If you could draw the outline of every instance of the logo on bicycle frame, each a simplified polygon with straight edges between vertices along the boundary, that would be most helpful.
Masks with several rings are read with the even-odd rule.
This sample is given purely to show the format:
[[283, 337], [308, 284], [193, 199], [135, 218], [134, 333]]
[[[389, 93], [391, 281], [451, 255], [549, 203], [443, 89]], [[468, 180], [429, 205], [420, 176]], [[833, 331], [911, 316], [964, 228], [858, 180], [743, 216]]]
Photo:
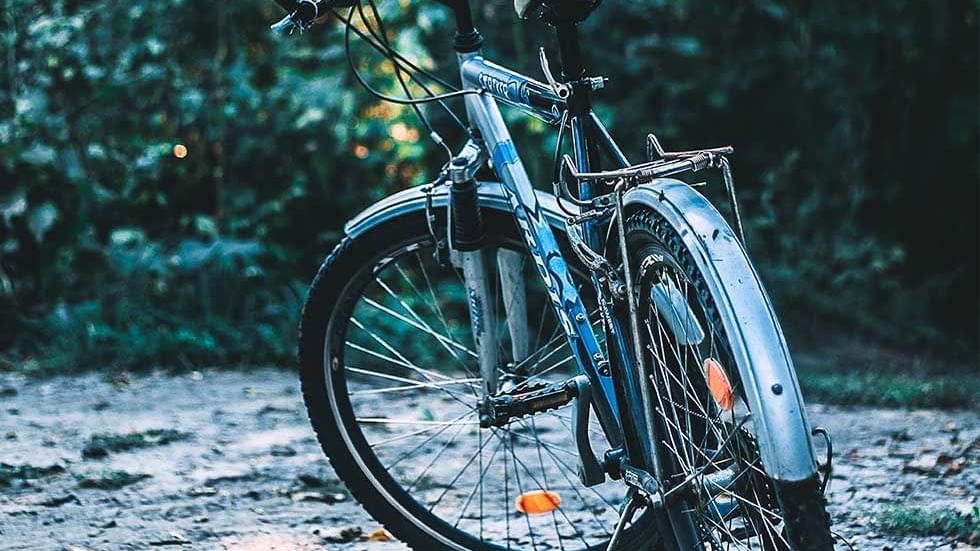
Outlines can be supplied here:
[[494, 95], [507, 98], [513, 101], [527, 103], [528, 99], [527, 87], [526, 82], [522, 83], [515, 80], [503, 80], [486, 73], [482, 73], [478, 76], [481, 87]]

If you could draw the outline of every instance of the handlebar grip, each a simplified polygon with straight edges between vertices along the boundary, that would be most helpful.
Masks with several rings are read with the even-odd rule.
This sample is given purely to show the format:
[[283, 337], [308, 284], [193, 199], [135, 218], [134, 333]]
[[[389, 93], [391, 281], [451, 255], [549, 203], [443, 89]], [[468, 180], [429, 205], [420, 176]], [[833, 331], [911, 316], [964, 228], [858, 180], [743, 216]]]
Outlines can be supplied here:
[[280, 35], [285, 35], [289, 33], [296, 25], [293, 19], [292, 15], [287, 15], [281, 20], [270, 27], [271, 31], [275, 34]]

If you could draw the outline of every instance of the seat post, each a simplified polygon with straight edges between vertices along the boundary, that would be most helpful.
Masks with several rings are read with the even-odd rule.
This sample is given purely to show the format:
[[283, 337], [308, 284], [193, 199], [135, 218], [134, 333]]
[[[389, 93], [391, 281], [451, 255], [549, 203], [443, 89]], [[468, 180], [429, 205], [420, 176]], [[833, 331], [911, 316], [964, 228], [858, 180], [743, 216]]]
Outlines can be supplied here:
[[585, 75], [585, 69], [582, 57], [577, 24], [568, 17], [561, 17], [555, 23], [558, 38], [563, 77], [565, 81], [570, 83], [576, 81]]
[[[585, 78], [586, 70], [581, 50], [577, 22], [569, 15], [557, 11], [553, 24], [557, 31], [562, 69], [562, 80], [571, 87], [572, 92], [568, 100], [569, 122], [576, 166], [580, 170], [596, 170], [600, 165], [599, 153], [595, 140], [589, 139], [592, 130], [591, 115], [591, 99], [592, 89]], [[591, 247], [595, 248], [599, 246], [598, 235], [593, 224], [587, 223], [584, 228], [585, 241]], [[579, 200], [588, 200], [594, 196], [593, 183], [583, 180], [578, 187]]]

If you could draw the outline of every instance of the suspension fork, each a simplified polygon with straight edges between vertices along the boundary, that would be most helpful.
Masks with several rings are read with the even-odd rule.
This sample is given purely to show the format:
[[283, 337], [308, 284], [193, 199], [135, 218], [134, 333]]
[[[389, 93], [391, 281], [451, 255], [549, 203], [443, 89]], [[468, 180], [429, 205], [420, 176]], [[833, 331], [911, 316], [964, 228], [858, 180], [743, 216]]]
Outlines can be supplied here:
[[475, 179], [476, 172], [487, 159], [484, 147], [471, 140], [466, 145], [461, 153], [452, 159], [449, 170], [451, 184], [449, 208], [450, 248], [455, 264], [462, 269], [473, 338], [483, 383], [481, 391], [484, 398], [496, 394], [499, 385], [498, 368], [497, 328], [494, 296], [491, 291], [490, 251], [485, 248], [486, 237], [478, 197], [478, 185]]

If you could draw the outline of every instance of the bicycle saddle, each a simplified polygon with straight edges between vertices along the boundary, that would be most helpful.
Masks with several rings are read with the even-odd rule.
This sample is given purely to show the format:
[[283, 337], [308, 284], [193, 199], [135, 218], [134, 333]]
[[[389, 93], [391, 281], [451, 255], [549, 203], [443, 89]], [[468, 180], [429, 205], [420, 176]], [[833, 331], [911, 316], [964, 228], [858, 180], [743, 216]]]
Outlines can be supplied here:
[[527, 19], [536, 15], [548, 22], [552, 22], [556, 17], [567, 18], [577, 23], [583, 20], [600, 5], [601, 0], [515, 0], [515, 9], [520, 19]]

